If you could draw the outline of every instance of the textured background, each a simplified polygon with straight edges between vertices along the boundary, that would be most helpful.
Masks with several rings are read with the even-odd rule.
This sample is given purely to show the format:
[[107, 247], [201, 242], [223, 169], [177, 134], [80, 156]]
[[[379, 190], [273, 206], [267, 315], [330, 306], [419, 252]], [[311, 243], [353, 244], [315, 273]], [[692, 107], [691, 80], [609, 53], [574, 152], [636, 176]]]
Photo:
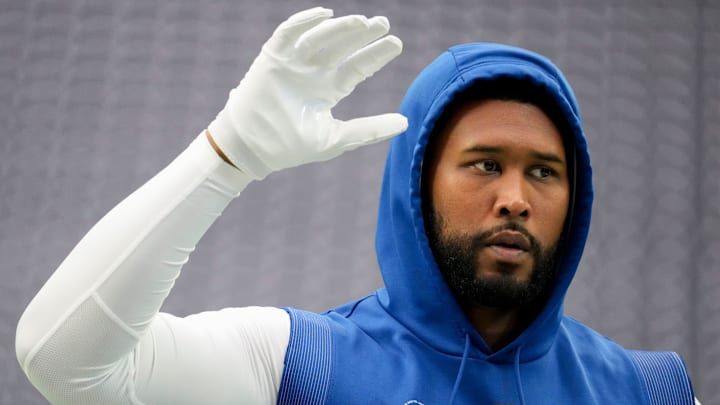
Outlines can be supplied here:
[[[698, 397], [707, 405], [720, 405], [720, 94], [720, 0], [674, 1], [488, 0], [324, 1], [337, 13], [385, 14], [405, 44], [405, 54], [362, 86], [336, 110], [342, 118], [396, 110], [405, 89], [421, 68], [451, 44], [473, 40], [496, 41], [528, 47], [555, 59], [573, 83], [584, 114], [594, 161], [597, 195], [590, 243], [567, 302], [567, 311], [628, 347], [680, 351], [689, 365]], [[17, 367], [13, 348], [15, 325], [24, 307], [72, 247], [107, 210], [169, 162], [210, 121], [274, 27], [292, 13], [315, 4], [308, 1], [166, 1], [0, 0], [0, 325], [0, 404], [44, 404]], [[249, 187], [204, 238], [164, 308], [177, 314], [248, 304], [289, 305], [318, 310], [347, 301], [380, 286], [373, 245], [378, 190], [387, 144], [357, 150], [333, 161], [279, 173]]]

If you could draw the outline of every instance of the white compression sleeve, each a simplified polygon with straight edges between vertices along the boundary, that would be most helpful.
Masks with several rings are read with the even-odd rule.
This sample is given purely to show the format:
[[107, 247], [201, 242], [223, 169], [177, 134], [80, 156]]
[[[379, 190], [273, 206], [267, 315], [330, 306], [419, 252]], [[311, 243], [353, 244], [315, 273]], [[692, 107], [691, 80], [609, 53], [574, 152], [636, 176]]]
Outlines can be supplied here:
[[247, 186], [251, 179], [223, 162], [202, 134], [166, 168], [114, 208], [88, 232], [33, 299], [19, 322], [16, 339], [16, 351], [22, 367], [33, 383], [52, 404], [186, 404], [275, 403], [289, 336], [289, 319], [285, 311], [275, 308], [242, 308], [203, 313], [181, 318], [158, 312], [195, 245], [234, 197]]

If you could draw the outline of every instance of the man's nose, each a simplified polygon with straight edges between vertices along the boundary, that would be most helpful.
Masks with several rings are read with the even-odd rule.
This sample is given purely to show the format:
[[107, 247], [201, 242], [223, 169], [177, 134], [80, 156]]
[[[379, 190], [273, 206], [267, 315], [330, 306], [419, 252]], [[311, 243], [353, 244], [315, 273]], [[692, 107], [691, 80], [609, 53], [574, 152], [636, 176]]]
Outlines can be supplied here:
[[498, 184], [497, 195], [494, 208], [494, 212], [496, 216], [510, 219], [521, 218], [526, 218], [529, 216], [531, 209], [527, 196], [526, 188], [521, 175], [506, 175], [504, 179]]

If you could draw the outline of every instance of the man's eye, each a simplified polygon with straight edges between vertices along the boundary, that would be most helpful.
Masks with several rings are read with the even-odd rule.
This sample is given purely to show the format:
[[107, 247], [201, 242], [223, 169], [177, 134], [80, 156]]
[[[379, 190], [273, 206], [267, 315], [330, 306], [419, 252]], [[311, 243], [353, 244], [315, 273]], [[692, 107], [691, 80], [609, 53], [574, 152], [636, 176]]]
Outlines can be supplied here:
[[490, 173], [499, 172], [500, 170], [499, 164], [495, 161], [491, 160], [484, 160], [482, 161], [478, 162], [474, 165], [483, 172]]
[[545, 178], [550, 176], [553, 175], [553, 170], [547, 167], [538, 167], [531, 170], [531, 174], [536, 177], [541, 178]]

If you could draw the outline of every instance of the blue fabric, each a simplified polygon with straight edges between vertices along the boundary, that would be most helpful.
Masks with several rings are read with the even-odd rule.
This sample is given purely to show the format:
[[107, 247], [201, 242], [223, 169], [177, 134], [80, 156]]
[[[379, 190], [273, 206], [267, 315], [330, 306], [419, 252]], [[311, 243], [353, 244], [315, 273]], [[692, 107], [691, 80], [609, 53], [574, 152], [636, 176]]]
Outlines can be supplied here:
[[[407, 131], [393, 139], [388, 155], [381, 194], [376, 239], [377, 257], [386, 288], [326, 313], [332, 339], [332, 362], [326, 400], [330, 404], [455, 404], [650, 404], [648, 392], [631, 356], [621, 347], [577, 321], [563, 315], [563, 301], [580, 259], [588, 233], [593, 195], [590, 161], [578, 107], [572, 90], [559, 70], [546, 58], [526, 50], [497, 44], [473, 43], [453, 47], [439, 57], [422, 72], [408, 90], [400, 110], [410, 120]], [[576, 178], [573, 221], [567, 227], [567, 243], [554, 288], [540, 313], [521, 335], [500, 350], [493, 352], [470, 323], [448, 289], [436, 265], [426, 236], [422, 212], [420, 187], [422, 163], [428, 139], [444, 109], [457, 94], [480, 80], [493, 80], [501, 77], [527, 79], [547, 90], [563, 113], [576, 145]], [[291, 342], [313, 338], [301, 335], [303, 327], [292, 321]], [[310, 377], [315, 374], [313, 363], [305, 363], [303, 369]], [[282, 384], [296, 373], [286, 370]], [[288, 358], [298, 349], [291, 343]]]
[[279, 390], [277, 404], [286, 404], [321, 405], [326, 403], [327, 389], [330, 377], [331, 367], [332, 342], [328, 322], [326, 318], [313, 313], [286, 308], [293, 326], [293, 332], [290, 336], [284, 367], [284, 375]]
[[659, 405], [694, 404], [694, 396], [684, 363], [678, 354], [673, 352], [658, 352], [636, 351], [629, 351], [643, 381], [652, 405]]

